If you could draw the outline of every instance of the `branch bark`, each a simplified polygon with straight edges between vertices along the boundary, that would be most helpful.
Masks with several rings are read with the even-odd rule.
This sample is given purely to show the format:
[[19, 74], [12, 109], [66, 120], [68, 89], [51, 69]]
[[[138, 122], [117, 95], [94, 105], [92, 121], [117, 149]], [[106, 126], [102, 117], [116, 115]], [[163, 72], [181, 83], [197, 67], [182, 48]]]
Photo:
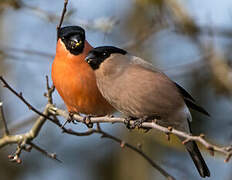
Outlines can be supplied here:
[[4, 129], [4, 136], [10, 135], [9, 134], [9, 132], [6, 121], [3, 109], [3, 104], [4, 103], [0, 102], [0, 119], [3, 123]]
[[[218, 146], [211, 143], [206, 140], [203, 134], [202, 134], [198, 136], [194, 136], [184, 132], [175, 129], [171, 127], [164, 127], [160, 125], [156, 124], [155, 120], [152, 122], [146, 122], [142, 123], [141, 127], [144, 128], [150, 128], [158, 130], [165, 133], [166, 134], [172, 134], [185, 138], [185, 142], [184, 140], [183, 143], [187, 143], [189, 141], [196, 141], [200, 143], [207, 149], [212, 153], [213, 152], [219, 152], [225, 155], [226, 157], [225, 163], [226, 162], [228, 162], [232, 154], [232, 146]], [[88, 123], [123, 123], [125, 122], [125, 118], [117, 117], [113, 117], [105, 116], [103, 117], [92, 117], [90, 118]], [[68, 114], [67, 112], [61, 109], [59, 109], [53, 106], [49, 107], [49, 112], [53, 114], [61, 116], [67, 119], [69, 115]], [[85, 123], [85, 118], [77, 114], [73, 114], [73, 119], [79, 122]], [[130, 125], [134, 125], [134, 121], [130, 121]]]
[[[66, 119], [69, 118], [69, 114], [61, 109], [57, 109], [52, 103], [53, 102], [52, 98], [52, 94], [54, 91], [54, 86], [50, 87], [49, 85], [48, 78], [46, 75], [47, 93], [44, 93], [48, 100], [48, 104], [47, 104], [43, 113], [36, 109], [23, 97], [21, 93], [17, 93], [5, 80], [3, 77], [0, 77], [0, 80], [3, 84], [3, 86], [10, 90], [14, 94], [23, 102], [34, 112], [40, 115], [33, 126], [30, 131], [23, 134], [13, 135], [12, 136], [8, 135], [0, 138], [0, 148], [6, 145], [11, 144], [18, 144], [17, 150], [14, 155], [10, 155], [9, 157], [13, 162], [21, 163], [20, 155], [22, 150], [27, 150], [33, 148], [37, 150], [50, 158], [54, 159], [60, 162], [54, 153], [49, 153], [43, 149], [32, 143], [32, 140], [37, 137], [43, 125], [47, 119], [54, 123], [60, 127], [64, 133], [76, 136], [88, 136], [94, 134], [100, 134], [102, 138], [108, 138], [114, 141], [120, 143], [121, 148], [126, 147], [132, 150], [140, 155], [152, 165], [156, 169], [168, 180], [175, 180], [175, 178], [173, 177], [150, 158], [140, 149], [102, 130], [98, 121], [93, 123], [97, 123], [97, 128], [90, 128], [85, 132], [78, 132], [71, 129], [67, 129], [60, 123], [56, 117], [57, 115], [65, 117]], [[87, 123], [84, 117], [79, 116], [75, 114], [74, 117], [77, 116], [80, 122]], [[101, 120], [104, 122], [111, 119], [110, 117], [106, 117], [110, 119]], [[49, 116], [53, 116], [53, 119], [49, 117]], [[58, 111], [61, 114], [57, 114]], [[92, 123], [91, 120], [88, 123]], [[121, 121], [119, 117], [119, 122]], [[28, 146], [25, 145], [30, 145]]]

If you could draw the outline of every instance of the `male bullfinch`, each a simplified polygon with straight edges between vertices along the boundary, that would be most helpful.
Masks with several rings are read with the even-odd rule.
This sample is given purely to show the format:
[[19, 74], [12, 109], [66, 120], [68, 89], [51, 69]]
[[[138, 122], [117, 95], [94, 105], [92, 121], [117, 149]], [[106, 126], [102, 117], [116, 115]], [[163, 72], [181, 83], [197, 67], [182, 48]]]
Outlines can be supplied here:
[[85, 58], [87, 54], [92, 48], [90, 44], [85, 40], [85, 30], [78, 26], [68, 26], [60, 29], [58, 33], [58, 40], [56, 50], [56, 55], [52, 65], [52, 79], [56, 89], [64, 101], [69, 112], [76, 113], [81, 113], [91, 115], [103, 115], [110, 114], [114, 112], [114, 108], [105, 100], [99, 91], [96, 84], [96, 80], [94, 72], [86, 62]]
[[[152, 118], [156, 118], [158, 123], [165, 126], [170, 126], [179, 130], [191, 133], [190, 126], [189, 126], [192, 119], [190, 112], [188, 108], [192, 108], [207, 115], [209, 115], [203, 108], [195, 104], [194, 100], [191, 95], [180, 86], [171, 80], [162, 72], [157, 69], [149, 63], [138, 57], [133, 56], [127, 53], [125, 50], [110, 46], [105, 46], [101, 47], [98, 47], [91, 50], [85, 60], [90, 66], [93, 69], [96, 76], [97, 85], [104, 98], [117, 110], [132, 119]], [[196, 142], [192, 141], [185, 144], [186, 148], [190, 155], [201, 177], [210, 176], [210, 172], [197, 146]], [[181, 141], [185, 139], [180, 137]]]

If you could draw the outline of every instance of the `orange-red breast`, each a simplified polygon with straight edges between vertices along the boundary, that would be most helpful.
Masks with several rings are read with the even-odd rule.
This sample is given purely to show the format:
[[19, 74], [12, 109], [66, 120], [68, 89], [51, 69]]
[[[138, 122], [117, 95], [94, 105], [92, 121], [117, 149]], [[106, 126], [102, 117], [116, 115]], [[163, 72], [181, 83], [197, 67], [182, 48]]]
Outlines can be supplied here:
[[90, 115], [103, 115], [110, 114], [114, 112], [114, 108], [103, 98], [97, 87], [95, 75], [93, 71], [89, 65], [85, 62], [85, 58], [87, 54], [93, 47], [85, 40], [85, 30], [78, 26], [68, 26], [60, 29], [58, 33], [58, 40], [56, 50], [56, 55], [52, 65], [52, 79], [56, 89], [62, 98], [69, 112], [83, 113]]

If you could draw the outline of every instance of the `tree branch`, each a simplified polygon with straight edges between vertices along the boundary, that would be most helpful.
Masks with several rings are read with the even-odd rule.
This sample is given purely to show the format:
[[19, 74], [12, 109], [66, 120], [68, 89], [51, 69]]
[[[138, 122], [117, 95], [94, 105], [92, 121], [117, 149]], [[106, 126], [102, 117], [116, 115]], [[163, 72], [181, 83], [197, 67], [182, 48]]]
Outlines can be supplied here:
[[29, 142], [27, 143], [33, 147], [31, 148], [33, 148], [40, 152], [46, 156], [61, 163], [62, 163], [62, 161], [58, 159], [57, 160], [57, 155], [54, 153], [50, 153], [43, 149], [37, 145], [31, 142]]
[[[31, 142], [39, 133], [46, 119], [50, 120], [61, 128], [63, 133], [64, 133], [76, 136], [88, 136], [94, 134], [101, 134], [103, 138], [108, 138], [115, 141], [119, 143], [121, 147], [126, 147], [134, 151], [139, 154], [164, 176], [169, 180], [175, 180], [175, 178], [173, 177], [153, 161], [141, 150], [130, 144], [125, 142], [122, 140], [103, 131], [100, 127], [98, 117], [96, 120], [95, 118], [91, 119], [91, 122], [86, 122], [83, 117], [76, 114], [74, 116], [79, 122], [88, 123], [97, 123], [97, 128], [95, 129], [92, 128], [87, 130], [86, 132], [79, 132], [63, 127], [56, 117], [58, 115], [65, 117], [66, 119], [69, 117], [68, 113], [60, 109], [58, 109], [51, 103], [53, 102], [52, 98], [52, 94], [54, 91], [54, 87], [49, 86], [48, 78], [46, 75], [47, 92], [45, 95], [48, 99], [48, 103], [43, 113], [36, 109], [23, 97], [21, 93], [17, 93], [4, 79], [3, 77], [0, 77], [0, 81], [2, 81], [3, 85], [7, 88], [28, 106], [32, 111], [36, 113], [40, 116], [33, 126], [30, 131], [24, 134], [15, 135], [11, 136], [5, 136], [0, 139], [0, 148], [8, 144], [19, 144], [15, 154], [8, 157], [13, 161], [21, 164], [21, 160], [19, 157], [22, 149], [26, 149], [25, 146], [26, 144], [44, 154], [50, 158], [57, 160], [56, 155], [48, 153], [43, 149], [39, 147]], [[112, 122], [116, 122], [115, 119], [108, 117], [102, 117], [102, 122], [105, 122], [113, 120]], [[54, 119], [50, 119], [49, 115], [52, 115]], [[121, 118], [118, 118], [118, 122], [121, 122]]]
[[173, 177], [162, 168], [149, 158], [141, 149], [137, 148], [134, 146], [120, 139], [105, 132], [101, 130], [100, 125], [101, 124], [97, 123], [97, 133], [100, 133], [102, 138], [108, 138], [119, 143], [121, 148], [127, 147], [128, 148], [132, 150], [140, 155], [147, 161], [151, 164], [153, 168], [157, 169], [161, 174], [169, 180], [175, 180], [175, 178]]
[[3, 104], [4, 103], [0, 102], [0, 121], [4, 122], [3, 123], [4, 129], [4, 136], [10, 135], [9, 134], [9, 132], [6, 121], [3, 109]]
[[15, 47], [5, 46], [1, 45], [0, 47], [0, 51], [8, 51], [12, 53], [21, 53], [31, 55], [35, 55], [40, 56], [46, 58], [53, 58], [54, 56], [54, 54], [46, 52], [45, 52], [38, 50], [30, 49], [26, 49]]
[[58, 40], [58, 33], [62, 25], [66, 11], [67, 11], [68, 0], [64, 0], [64, 4], [63, 8], [62, 13], [59, 24], [57, 27], [57, 42]]
[[[44, 123], [46, 119], [44, 116], [40, 116], [36, 121], [32, 128], [27, 132], [23, 134], [13, 135], [6, 135], [1, 138], [0, 139], [0, 148], [8, 144], [20, 143], [24, 141], [30, 141], [34, 139], [38, 134], [41, 129], [41, 128]], [[43, 113], [46, 115], [48, 115], [48, 108], [46, 107]]]
[[29, 109], [33, 111], [37, 114], [44, 117], [45, 118], [50, 120], [52, 121], [54, 120], [42, 113], [30, 104], [23, 96], [22, 92], [18, 93], [10, 86], [2, 76], [0, 76], [0, 80], [3, 84], [3, 88], [4, 87], [8, 89], [20, 99], [26, 104]]
[[[150, 122], [145, 122], [141, 124], [141, 127], [146, 128], [150, 128], [158, 130], [167, 134], [173, 134], [182, 137], [186, 139], [183, 143], [187, 143], [189, 141], [196, 141], [200, 143], [207, 149], [211, 152], [211, 156], [215, 152], [219, 152], [225, 155], [226, 157], [225, 162], [228, 162], [232, 155], [232, 146], [223, 146], [221, 147], [208, 142], [208, 141], [204, 139], [204, 135], [194, 136], [181, 131], [175, 129], [171, 127], [164, 127], [157, 124], [154, 119], [154, 121]], [[0, 79], [3, 83], [6, 88], [7, 88], [23, 101], [30, 109], [39, 115], [50, 120], [54, 123], [61, 127], [64, 132], [70, 134], [74, 134], [78, 136], [85, 136], [94, 133], [92, 130], [88, 131], [84, 133], [77, 133], [67, 129], [61, 125], [62, 124], [57, 121], [53, 121], [55, 120], [51, 118], [46, 115], [45, 115], [37, 110], [23, 98], [21, 94], [19, 94], [14, 90], [9, 85], [3, 78], [4, 77], [0, 77]], [[86, 122], [85, 118], [77, 114], [74, 114], [73, 117], [74, 120], [87, 124], [96, 123], [123, 123], [125, 122], [125, 118], [115, 117], [106, 116], [102, 117], [92, 117], [88, 119], [90, 120]], [[64, 117], [66, 119], [70, 118], [69, 117], [69, 114], [65, 111], [61, 109], [56, 108], [53, 104], [48, 104], [47, 106], [48, 108], [48, 112], [52, 115], [58, 116], [57, 115]], [[130, 121], [130, 125], [134, 125], [134, 121]]]
[[[221, 147], [208, 142], [208, 141], [204, 139], [204, 135], [202, 134], [198, 136], [194, 136], [181, 131], [175, 129], [171, 127], [164, 127], [160, 125], [156, 124], [155, 120], [152, 122], [146, 122], [142, 123], [141, 127], [146, 128], [150, 128], [158, 130], [165, 133], [166, 134], [173, 134], [182, 137], [186, 139], [183, 143], [184, 144], [188, 142], [189, 141], [196, 141], [200, 143], [211, 152], [215, 152], [213, 151], [219, 152], [227, 156], [225, 161], [228, 162], [232, 154], [232, 146], [225, 147], [223, 146]], [[88, 123], [123, 123], [125, 122], [125, 118], [115, 117], [103, 116], [105, 117], [92, 117], [90, 118]], [[57, 115], [62, 116], [67, 119], [69, 115], [66, 111], [57, 108], [53, 106], [49, 110], [49, 112]], [[85, 123], [85, 118], [77, 114], [73, 114], [73, 119], [79, 122]], [[130, 121], [130, 125], [134, 125], [134, 121]]]
[[44, 113], [45, 116], [40, 116], [36, 121], [32, 128], [27, 132], [23, 134], [12, 135], [6, 134], [1, 138], [0, 139], [0, 148], [6, 145], [11, 144], [18, 144], [17, 150], [16, 151], [14, 155], [9, 155], [9, 159], [10, 159], [14, 162], [21, 163], [20, 155], [22, 150], [26, 150], [28, 151], [31, 149], [26, 145], [29, 143], [37, 136], [46, 120], [46, 116], [48, 115], [48, 107], [46, 107], [43, 113]]

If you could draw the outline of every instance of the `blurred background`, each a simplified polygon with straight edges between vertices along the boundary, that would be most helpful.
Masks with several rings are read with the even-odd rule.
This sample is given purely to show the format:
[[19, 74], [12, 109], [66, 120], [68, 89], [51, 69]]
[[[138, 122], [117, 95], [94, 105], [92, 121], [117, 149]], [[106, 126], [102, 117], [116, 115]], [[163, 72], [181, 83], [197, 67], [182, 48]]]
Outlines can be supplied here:
[[[197, 102], [208, 110], [211, 115], [210, 118], [194, 112], [192, 125], [194, 134], [204, 133], [211, 142], [221, 145], [230, 145], [232, 141], [232, 121], [231, 117], [232, 103], [232, 40], [232, 10], [232, 1], [228, 0], [139, 0], [69, 0], [68, 11], [63, 25], [82, 25], [86, 30], [87, 39], [93, 46], [112, 45], [125, 48], [132, 53], [149, 61], [162, 70], [172, 79], [177, 82], [190, 92]], [[63, 134], [59, 128], [47, 122], [34, 142], [50, 152], [56, 152], [63, 163], [59, 163], [48, 158], [36, 151], [22, 154], [23, 163], [19, 165], [9, 162], [7, 156], [15, 151], [15, 145], [3, 147], [0, 151], [0, 179], [5, 180], [70, 179], [93, 180], [125, 180], [129, 179], [138, 180], [144, 179], [149, 180], [162, 180], [166, 179], [142, 158], [129, 149], [121, 149], [117, 143], [107, 139], [101, 139], [98, 134], [86, 137], [75, 137]], [[56, 29], [63, 6], [63, 0], [0, 0], [0, 73], [17, 91], [21, 91], [28, 100], [40, 110], [46, 105], [46, 99], [42, 96], [46, 89], [45, 75], [50, 75], [52, 63], [56, 46]], [[144, 134], [139, 131], [129, 132], [124, 125], [110, 124], [102, 126], [104, 130], [133, 144], [141, 143], [144, 151], [158, 164], [179, 180], [197, 180], [201, 179], [188, 155], [179, 141], [172, 137], [170, 143], [166, 140], [165, 135], [154, 130]], [[0, 87], [0, 100], [4, 102], [4, 107], [6, 118], [12, 133], [26, 132], [32, 125], [37, 117], [27, 107], [6, 89]], [[213, 157], [201, 147], [206, 161], [211, 171], [211, 180], [232, 180], [232, 162], [224, 163], [224, 157], [218, 154]], [[65, 108], [61, 99], [56, 92], [54, 96], [55, 102], [58, 107]], [[84, 130], [83, 126], [68, 125], [77, 130]]]

